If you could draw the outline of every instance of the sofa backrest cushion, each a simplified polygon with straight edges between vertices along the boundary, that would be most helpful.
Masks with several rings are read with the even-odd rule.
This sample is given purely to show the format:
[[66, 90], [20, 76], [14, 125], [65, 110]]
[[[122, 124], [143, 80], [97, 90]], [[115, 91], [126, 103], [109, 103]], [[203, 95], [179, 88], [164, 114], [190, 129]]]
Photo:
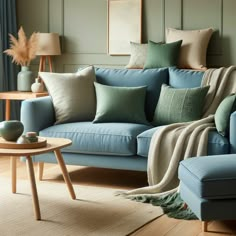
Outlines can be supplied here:
[[179, 69], [175, 67], [170, 67], [169, 70], [169, 84], [171, 87], [178, 88], [191, 88], [200, 87], [201, 85], [201, 83], [204, 73], [203, 71], [197, 71], [185, 69]]
[[154, 69], [145, 69], [147, 70], [135, 69], [130, 70], [128, 69], [123, 69], [95, 68], [96, 79], [98, 83], [111, 86], [130, 87], [147, 86], [145, 105], [145, 110], [146, 116], [148, 121], [152, 121], [156, 105], [158, 101], [161, 89], [161, 85], [164, 83], [168, 83], [169, 77], [168, 68]]

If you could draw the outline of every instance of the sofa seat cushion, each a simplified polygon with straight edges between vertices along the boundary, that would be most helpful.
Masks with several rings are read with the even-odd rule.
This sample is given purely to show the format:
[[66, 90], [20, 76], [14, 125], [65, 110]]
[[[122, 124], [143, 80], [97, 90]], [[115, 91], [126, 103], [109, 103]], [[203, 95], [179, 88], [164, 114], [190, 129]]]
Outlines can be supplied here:
[[[219, 134], [219, 133], [215, 131], [211, 131], [209, 132], [208, 141], [208, 149], [207, 154], [210, 155], [216, 155], [225, 154], [229, 153], [230, 147], [229, 141], [224, 137]], [[137, 154], [141, 156], [147, 157], [152, 136], [156, 130], [160, 130], [163, 126], [159, 126], [145, 131], [142, 133], [138, 135], [137, 139], [138, 147]]]
[[215, 199], [236, 198], [236, 171], [235, 173], [236, 165], [236, 155], [232, 155], [228, 154], [229, 155], [207, 156], [190, 158], [180, 162], [179, 170], [178, 173], [180, 181], [190, 189], [194, 193], [199, 197], [209, 199]]
[[122, 155], [127, 156], [132, 155], [136, 155], [137, 151], [137, 144], [136, 139], [137, 135], [150, 128], [150, 126], [141, 124], [125, 123], [99, 123], [95, 124], [91, 122], [74, 122], [76, 123], [71, 123], [55, 125], [45, 129], [39, 132], [39, 136], [50, 137], [59, 137], [68, 138], [72, 140], [72, 145], [68, 147], [63, 149], [63, 152], [82, 153], [89, 154]]

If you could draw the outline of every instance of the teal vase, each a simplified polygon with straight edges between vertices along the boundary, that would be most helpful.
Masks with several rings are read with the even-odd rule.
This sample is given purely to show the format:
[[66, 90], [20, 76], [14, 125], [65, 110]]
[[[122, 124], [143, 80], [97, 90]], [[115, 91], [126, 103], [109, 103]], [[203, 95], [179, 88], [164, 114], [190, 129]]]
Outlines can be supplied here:
[[34, 76], [33, 72], [28, 69], [30, 68], [26, 66], [22, 66], [21, 69], [22, 70], [18, 73], [17, 80], [17, 90], [20, 91], [31, 91], [31, 86], [34, 82]]
[[8, 121], [4, 121], [0, 122], [0, 136], [7, 141], [15, 141], [20, 137], [24, 130], [24, 126], [23, 126], [22, 122], [21, 122], [17, 120], [10, 120]]

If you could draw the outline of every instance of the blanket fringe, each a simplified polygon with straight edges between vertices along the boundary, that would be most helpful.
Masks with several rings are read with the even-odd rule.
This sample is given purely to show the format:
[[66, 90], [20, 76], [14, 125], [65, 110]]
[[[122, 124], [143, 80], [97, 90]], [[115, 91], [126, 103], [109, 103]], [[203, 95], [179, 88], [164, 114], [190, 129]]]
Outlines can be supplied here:
[[190, 220], [194, 220], [198, 219], [196, 216], [181, 198], [179, 193], [175, 191], [175, 193], [157, 197], [158, 196], [153, 197], [149, 195], [150, 196], [144, 196], [146, 195], [141, 196], [137, 196], [131, 197], [130, 195], [129, 199], [144, 203], [150, 203], [155, 206], [160, 206], [165, 214], [167, 214], [168, 217], [172, 218]]

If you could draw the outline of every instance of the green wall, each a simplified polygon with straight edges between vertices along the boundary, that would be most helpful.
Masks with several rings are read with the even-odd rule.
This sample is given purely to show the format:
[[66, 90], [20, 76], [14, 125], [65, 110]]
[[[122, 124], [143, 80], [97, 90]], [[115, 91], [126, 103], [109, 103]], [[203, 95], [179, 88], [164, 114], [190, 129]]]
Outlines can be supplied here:
[[[23, 26], [28, 35], [34, 31], [43, 32], [56, 32], [60, 34], [63, 54], [54, 58], [55, 71], [59, 72], [74, 72], [79, 67], [91, 64], [102, 67], [114, 67], [121, 68], [125, 66], [129, 60], [129, 56], [111, 56], [107, 54], [107, 0], [17, 0], [17, 14], [19, 26]], [[235, 12], [236, 4], [236, 0], [143, 0], [142, 41], [146, 43], [148, 39], [155, 41], [161, 41], [165, 40], [165, 28], [170, 27], [187, 30], [213, 27], [215, 32], [210, 42], [207, 59], [209, 67], [222, 66], [226, 66], [236, 64], [236, 32], [235, 28], [236, 16]], [[38, 67], [38, 58], [32, 64], [33, 70], [37, 71]]]

